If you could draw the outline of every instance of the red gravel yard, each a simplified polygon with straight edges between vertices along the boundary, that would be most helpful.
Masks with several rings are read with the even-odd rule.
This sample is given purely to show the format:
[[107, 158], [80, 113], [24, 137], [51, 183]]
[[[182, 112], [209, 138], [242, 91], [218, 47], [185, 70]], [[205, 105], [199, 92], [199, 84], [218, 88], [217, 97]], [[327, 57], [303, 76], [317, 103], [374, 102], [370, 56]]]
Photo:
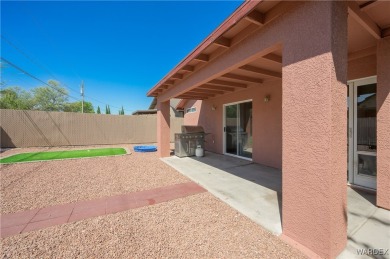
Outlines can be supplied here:
[[[122, 156], [4, 165], [1, 166], [1, 241], [2, 245], [1, 254], [2, 258], [74, 258], [158, 258], [165, 257], [200, 258], [305, 258], [302, 254], [213, 196], [204, 189], [158, 159], [155, 153], [134, 153], [131, 145], [120, 145], [132, 153]], [[17, 153], [41, 151], [46, 150], [41, 148], [11, 149], [2, 153], [2, 157]], [[70, 150], [74, 148], [50, 148], [50, 151], [63, 150]]]

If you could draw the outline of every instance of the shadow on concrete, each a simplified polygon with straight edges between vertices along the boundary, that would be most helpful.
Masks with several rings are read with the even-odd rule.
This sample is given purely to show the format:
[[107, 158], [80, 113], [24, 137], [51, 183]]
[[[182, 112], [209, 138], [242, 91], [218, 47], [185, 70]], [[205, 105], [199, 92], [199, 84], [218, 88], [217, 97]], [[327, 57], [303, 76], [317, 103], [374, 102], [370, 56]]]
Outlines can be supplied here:
[[[260, 186], [269, 190], [276, 192], [280, 222], [282, 223], [282, 174], [281, 170], [274, 168], [255, 163], [251, 161], [229, 156], [217, 154], [212, 152], [206, 151], [205, 156], [203, 157], [190, 157], [188, 158], [223, 171], [228, 174], [233, 175], [242, 179]], [[276, 202], [272, 197], [266, 197], [270, 194], [264, 196], [270, 202]], [[259, 192], [259, 196], [265, 194]], [[261, 203], [258, 208], [262, 209]], [[245, 184], [240, 187], [245, 188]]]
[[[390, 222], [387, 222], [381, 219], [371, 216], [371, 217], [367, 218], [371, 221], [373, 221], [383, 226], [390, 226]], [[354, 212], [349, 212], [350, 215], [352, 215], [363, 218], [364, 217], [365, 217], [364, 215]]]
[[353, 186], [349, 187], [352, 189], [358, 194], [373, 205], [376, 206], [376, 194], [372, 192], [365, 191], [358, 188], [356, 188]]
[[[375, 202], [375, 193], [368, 192], [354, 188], [348, 188], [347, 196], [348, 200], [348, 220], [347, 245], [343, 252], [338, 257], [339, 259], [362, 258], [367, 258], [371, 257], [376, 258], [390, 258], [388, 254], [380, 254], [378, 249], [389, 249], [390, 247], [388, 241], [390, 237], [390, 211], [376, 207]], [[377, 254], [366, 255], [362, 256], [360, 253], [368, 252], [368, 249], [376, 249]]]

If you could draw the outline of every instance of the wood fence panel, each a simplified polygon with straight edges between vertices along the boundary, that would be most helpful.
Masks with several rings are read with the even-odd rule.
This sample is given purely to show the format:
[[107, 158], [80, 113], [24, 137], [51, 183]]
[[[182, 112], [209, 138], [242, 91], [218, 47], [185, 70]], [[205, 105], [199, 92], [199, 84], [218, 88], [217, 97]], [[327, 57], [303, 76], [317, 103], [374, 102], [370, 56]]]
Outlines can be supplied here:
[[[95, 145], [102, 144], [146, 143], [155, 143], [157, 139], [157, 120], [156, 115], [135, 115], [137, 116], [123, 115], [87, 114], [59, 112], [31, 111], [0, 109], [1, 147], [20, 147], [43, 146]], [[171, 117], [171, 132], [170, 139], [172, 143], [174, 139], [174, 133], [180, 133], [183, 122], [183, 118]]]

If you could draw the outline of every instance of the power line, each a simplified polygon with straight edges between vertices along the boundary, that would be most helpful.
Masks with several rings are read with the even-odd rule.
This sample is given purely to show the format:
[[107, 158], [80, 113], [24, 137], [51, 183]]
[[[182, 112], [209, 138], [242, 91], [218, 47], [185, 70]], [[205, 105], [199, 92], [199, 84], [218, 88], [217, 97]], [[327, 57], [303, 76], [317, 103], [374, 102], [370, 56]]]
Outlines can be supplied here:
[[[43, 27], [39, 21], [36, 18], [30, 11], [28, 8], [25, 8], [25, 5], [22, 5], [22, 8], [21, 8], [24, 12], [31, 20], [36, 27], [41, 31], [43, 37], [44, 36], [46, 40], [46, 41], [51, 48], [54, 52], [61, 52], [61, 49], [52, 41], [51, 36]], [[73, 72], [80, 81], [82, 80], [77, 72], [75, 71], [73, 66], [70, 66], [71, 71]], [[58, 54], [57, 57], [59, 57]]]
[[[37, 29], [41, 32], [41, 34], [45, 39], [48, 44], [54, 52], [58, 52], [58, 50], [61, 51], [61, 50], [55, 43], [52, 39], [50, 34], [49, 34], [47, 30], [45, 30], [41, 23], [36, 18], [25, 5], [21, 5], [20, 8], [25, 15], [26, 16], [28, 16]], [[85, 95], [84, 98], [91, 100], [95, 100], [93, 101], [106, 105], [108, 105], [113, 108], [122, 109], [116, 106], [113, 106], [105, 102], [99, 100], [95, 98], [88, 96]], [[82, 80], [79, 74], [77, 73], [72, 65], [69, 66], [71, 70], [76, 76], [81, 82]], [[79, 93], [79, 91], [71, 88], [64, 83], [63, 84], [63, 85], [68, 87], [69, 89], [74, 91], [75, 93]], [[130, 110], [126, 110], [124, 111], [131, 112]], [[61, 81], [59, 80], [57, 79], [57, 81]], [[58, 54], [57, 57], [59, 57]], [[54, 79], [56, 79], [55, 76]]]
[[[5, 62], [11, 66], [18, 70], [24, 74], [40, 82], [57, 91], [60, 93], [64, 94], [65, 93], [59, 90], [60, 89], [55, 88], [44, 81], [35, 76], [21, 68], [13, 63], [2, 57], [1, 56], [1, 60]], [[67, 96], [74, 99], [78, 101], [80, 101], [79, 99], [75, 97], [68, 94], [67, 95]]]
[[[1, 35], [1, 38], [7, 43], [20, 53], [35, 65], [37, 66], [46, 72], [54, 79], [58, 81], [60, 81], [48, 68], [40, 64], [26, 53], [18, 47], [3, 35]], [[78, 91], [70, 87], [64, 83], [61, 83], [65, 86], [70, 90], [76, 93], [78, 93]]]
[[[55, 88], [44, 81], [33, 75], [25, 70], [21, 68], [15, 64], [2, 57], [1, 56], [1, 60], [5, 62], [11, 66], [18, 70], [24, 74], [38, 81], [55, 90], [61, 93], [64, 93], [58, 89]], [[68, 94], [66, 95], [70, 97], [71, 98], [76, 100], [77, 101], [81, 101], [76, 97], [72, 96]], [[108, 104], [101, 102], [104, 104], [114, 108], [121, 109], [121, 108], [114, 106], [110, 106], [112, 105]], [[125, 110], [125, 111], [130, 112], [129, 110]]]
[[[26, 53], [18, 47], [3, 35], [1, 33], [1, 38], [8, 44], [25, 57], [31, 62], [46, 72], [52, 77], [58, 81], [60, 81], [48, 68], [41, 64], [40, 64]], [[113, 106], [107, 103], [92, 97], [85, 95], [84, 94], [84, 98], [91, 100], [95, 100], [94, 101], [105, 105], [109, 105], [110, 107], [118, 109], [122, 109], [122, 108], [115, 106]], [[70, 90], [76, 93], [79, 93], [79, 91], [74, 89], [70, 87], [67, 84], [63, 83], [61, 83], [65, 86]], [[79, 79], [80, 78], [74, 70], [72, 68], [72, 70], [76, 75]], [[132, 112], [128, 110], [124, 111], [130, 112]], [[45, 82], [43, 83], [47, 85]], [[42, 83], [42, 80], [38, 80], [41, 81]]]
[[0, 33], [2, 40], [3, 40], [9, 45], [19, 52], [20, 53], [31, 62], [49, 74], [55, 79], [56, 79], [52, 72], [46, 67], [43, 65], [39, 63], [28, 55], [21, 49], [18, 47], [3, 35], [1, 34]]

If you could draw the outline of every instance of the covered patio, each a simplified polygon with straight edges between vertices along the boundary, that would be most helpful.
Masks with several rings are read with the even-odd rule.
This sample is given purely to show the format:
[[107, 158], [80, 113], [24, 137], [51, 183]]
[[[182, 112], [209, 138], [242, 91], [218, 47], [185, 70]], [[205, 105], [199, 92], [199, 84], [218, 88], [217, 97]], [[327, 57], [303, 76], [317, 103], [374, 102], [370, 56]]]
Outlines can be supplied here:
[[[248, 190], [242, 191], [246, 196], [251, 217], [273, 232], [278, 234], [308, 254], [325, 258], [336, 258], [350, 243], [348, 227], [354, 219], [346, 200], [352, 200], [348, 183], [362, 185], [376, 191], [375, 206], [390, 210], [390, 115], [390, 24], [390, 2], [380, 1], [318, 1], [314, 2], [272, 1], [246, 1], [192, 52], [147, 93], [157, 99], [157, 125], [158, 153], [161, 158], [170, 156], [169, 129], [169, 100], [176, 97], [187, 101], [182, 107], [189, 112], [184, 115], [184, 125], [201, 125], [207, 133], [205, 150], [224, 155], [244, 158], [253, 163], [236, 164], [223, 156], [216, 156], [221, 162], [210, 161], [203, 164], [205, 168], [213, 164], [219, 170], [226, 169], [230, 174], [212, 170], [213, 174], [225, 175], [222, 182], [212, 180], [215, 189], [225, 185], [236, 188], [235, 182], [227, 179], [244, 180], [251, 183]], [[263, 185], [258, 186], [250, 180], [256, 171], [261, 171]], [[359, 213], [366, 213], [372, 202], [361, 207]], [[364, 127], [366, 135], [364, 141], [357, 122]], [[260, 191], [263, 195], [253, 199], [252, 192]], [[241, 177], [236, 175], [239, 168], [245, 172]]]
[[[280, 170], [241, 159], [209, 152], [203, 157], [195, 157], [179, 158], [174, 156], [161, 159], [167, 164], [203, 187], [215, 196], [269, 231], [278, 236], [282, 234], [282, 175]], [[376, 207], [375, 194], [362, 191], [348, 187], [347, 194], [348, 222], [347, 239], [347, 246], [337, 258], [360, 258], [356, 253], [357, 249], [363, 249], [386, 248], [390, 239], [390, 211]]]

